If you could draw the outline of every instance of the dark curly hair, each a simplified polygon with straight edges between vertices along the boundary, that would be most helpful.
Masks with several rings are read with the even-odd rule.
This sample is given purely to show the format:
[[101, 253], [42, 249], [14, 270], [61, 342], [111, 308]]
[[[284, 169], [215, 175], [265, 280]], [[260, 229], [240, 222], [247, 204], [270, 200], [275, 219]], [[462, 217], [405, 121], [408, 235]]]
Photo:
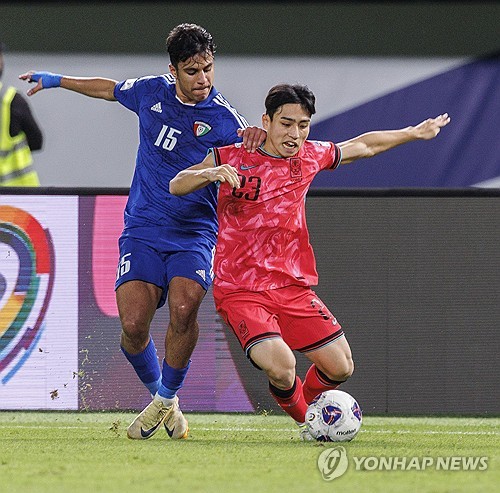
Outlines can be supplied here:
[[172, 65], [177, 69], [179, 62], [183, 62], [196, 55], [214, 55], [216, 48], [213, 41], [212, 35], [204, 28], [195, 24], [184, 23], [175, 27], [169, 34], [166, 40], [166, 45]]

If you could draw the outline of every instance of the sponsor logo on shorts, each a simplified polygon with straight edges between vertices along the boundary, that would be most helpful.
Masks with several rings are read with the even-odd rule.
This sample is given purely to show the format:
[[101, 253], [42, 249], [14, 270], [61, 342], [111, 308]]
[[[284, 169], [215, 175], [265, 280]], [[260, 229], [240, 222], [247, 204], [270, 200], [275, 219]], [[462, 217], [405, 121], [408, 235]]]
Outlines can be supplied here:
[[245, 322], [244, 320], [242, 321], [241, 321], [238, 327], [239, 332], [242, 339], [245, 339], [249, 336], [249, 332]]

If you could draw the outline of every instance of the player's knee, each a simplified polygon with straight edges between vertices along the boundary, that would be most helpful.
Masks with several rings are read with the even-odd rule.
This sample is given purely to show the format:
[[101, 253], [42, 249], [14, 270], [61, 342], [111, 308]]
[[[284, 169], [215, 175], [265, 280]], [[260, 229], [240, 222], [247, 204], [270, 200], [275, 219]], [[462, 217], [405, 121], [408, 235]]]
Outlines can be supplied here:
[[350, 360], [346, 360], [346, 361], [341, 369], [340, 369], [342, 374], [339, 376], [339, 380], [343, 380], [344, 381], [348, 379], [353, 374], [354, 370], [354, 363], [352, 359], [348, 359]]
[[170, 311], [170, 319], [173, 326], [178, 330], [188, 330], [192, 325], [196, 323], [197, 311], [197, 306], [187, 300], [183, 300], [176, 303], [170, 303], [169, 309]]
[[149, 324], [145, 321], [143, 317], [137, 316], [133, 314], [128, 314], [121, 317], [121, 321], [122, 329], [123, 333], [128, 339], [136, 341], [142, 340], [148, 337], [149, 331]]
[[353, 374], [354, 370], [354, 362], [351, 356], [349, 355], [345, 357], [342, 361], [342, 365], [341, 363], [340, 371], [345, 375], [346, 379], [350, 377]]
[[296, 375], [295, 370], [295, 366], [291, 367], [278, 367], [266, 370], [266, 373], [268, 377], [270, 382], [276, 387], [280, 389], [286, 390], [292, 387], [295, 381]]
[[295, 358], [292, 353], [290, 358], [285, 358], [278, 363], [277, 362], [264, 369], [270, 382], [277, 388], [285, 390], [291, 388], [295, 381]]
[[283, 340], [279, 338], [275, 338], [262, 341], [251, 348], [249, 356], [256, 365], [265, 372], [270, 382], [277, 388], [285, 390], [291, 388], [295, 381], [295, 373], [296, 359], [291, 349], [285, 344]]
[[350, 357], [346, 357], [341, 363], [338, 368], [337, 371], [337, 379], [340, 381], [344, 381], [346, 380], [353, 374], [354, 370], [354, 363], [352, 358]]
[[132, 354], [137, 354], [143, 351], [149, 340], [149, 326], [142, 321], [135, 321], [129, 318], [124, 320], [122, 317], [122, 330], [120, 344], [126, 351]]
[[203, 298], [198, 291], [192, 290], [172, 290], [169, 295], [169, 300], [168, 302], [170, 314], [170, 321], [175, 328], [179, 330], [188, 330], [196, 325], [197, 316], [199, 307]]
[[323, 373], [331, 380], [337, 382], [344, 382], [353, 374], [354, 370], [354, 363], [351, 357], [346, 357], [340, 361], [336, 361], [334, 365], [330, 368], [323, 369]]

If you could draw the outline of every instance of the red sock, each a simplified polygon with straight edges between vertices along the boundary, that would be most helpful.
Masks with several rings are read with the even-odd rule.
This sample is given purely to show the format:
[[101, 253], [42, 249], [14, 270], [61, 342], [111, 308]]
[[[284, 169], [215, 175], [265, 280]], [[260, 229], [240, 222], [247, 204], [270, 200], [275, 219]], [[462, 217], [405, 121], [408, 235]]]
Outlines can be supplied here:
[[305, 416], [308, 406], [304, 398], [302, 387], [302, 383], [299, 377], [296, 377], [296, 381], [290, 390], [281, 390], [269, 383], [270, 392], [273, 397], [281, 408], [297, 422], [302, 423], [305, 421]]
[[334, 390], [343, 382], [330, 380], [327, 376], [318, 369], [315, 364], [312, 364], [308, 371], [307, 371], [303, 386], [303, 392], [304, 398], [307, 404], [310, 404], [316, 396], [327, 390]]

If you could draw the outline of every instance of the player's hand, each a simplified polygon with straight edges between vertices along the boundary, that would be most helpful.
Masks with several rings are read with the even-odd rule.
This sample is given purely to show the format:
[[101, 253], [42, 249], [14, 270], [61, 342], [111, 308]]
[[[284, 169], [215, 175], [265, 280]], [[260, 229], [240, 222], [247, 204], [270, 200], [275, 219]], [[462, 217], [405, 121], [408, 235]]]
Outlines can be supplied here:
[[417, 138], [425, 140], [431, 139], [437, 136], [440, 131], [442, 127], [446, 126], [451, 120], [448, 114], [444, 113], [434, 118], [427, 119], [416, 126], [415, 130], [417, 134]]
[[233, 188], [240, 188], [240, 180], [238, 176], [237, 172], [235, 168], [228, 164], [224, 164], [217, 167], [204, 170], [203, 174], [204, 178], [212, 182], [228, 183], [229, 186]]
[[61, 83], [62, 75], [56, 74], [50, 72], [38, 71], [30, 71], [26, 73], [19, 75], [19, 79], [28, 81], [30, 83], [36, 82], [36, 85], [27, 91], [27, 95], [31, 96], [43, 89], [48, 88], [60, 87]]
[[238, 136], [243, 138], [243, 145], [248, 152], [253, 153], [265, 140], [267, 136], [267, 132], [263, 129], [259, 127], [254, 126], [250, 126], [243, 129], [237, 129]]

